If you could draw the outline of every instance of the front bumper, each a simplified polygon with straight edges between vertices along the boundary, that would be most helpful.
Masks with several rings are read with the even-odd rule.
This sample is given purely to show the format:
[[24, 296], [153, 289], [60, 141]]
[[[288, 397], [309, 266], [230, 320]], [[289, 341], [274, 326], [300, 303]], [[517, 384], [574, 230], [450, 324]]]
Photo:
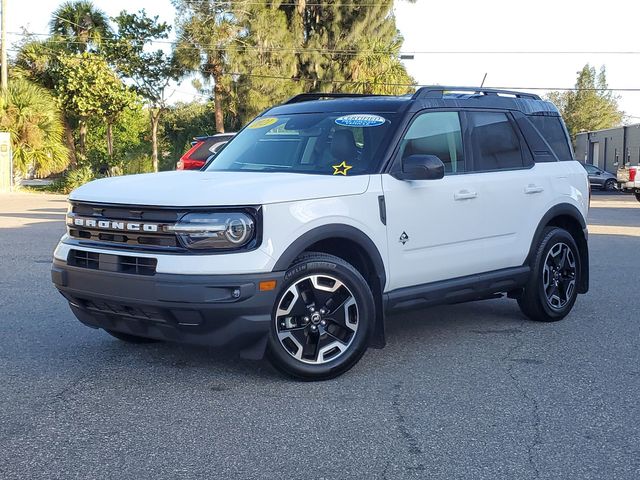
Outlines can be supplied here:
[[[76, 267], [55, 259], [52, 268], [52, 280], [56, 287], [68, 301], [75, 316], [85, 325], [155, 339], [238, 349], [245, 358], [260, 358], [263, 354], [277, 292], [282, 282], [284, 272], [230, 275], [185, 275], [157, 273], [151, 276], [138, 275]], [[276, 288], [269, 291], [259, 291], [259, 281], [276, 280]]]

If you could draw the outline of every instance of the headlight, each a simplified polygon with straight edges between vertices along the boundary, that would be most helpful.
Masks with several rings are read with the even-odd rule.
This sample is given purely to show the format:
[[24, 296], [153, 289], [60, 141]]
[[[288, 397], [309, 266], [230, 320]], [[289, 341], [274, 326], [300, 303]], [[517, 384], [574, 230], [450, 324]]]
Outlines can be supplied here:
[[239, 212], [232, 212], [222, 213], [191, 213], [184, 216], [174, 225], [165, 227], [167, 231], [174, 232], [186, 248], [193, 249], [237, 249], [246, 245], [254, 238], [255, 230], [255, 220], [247, 214]]

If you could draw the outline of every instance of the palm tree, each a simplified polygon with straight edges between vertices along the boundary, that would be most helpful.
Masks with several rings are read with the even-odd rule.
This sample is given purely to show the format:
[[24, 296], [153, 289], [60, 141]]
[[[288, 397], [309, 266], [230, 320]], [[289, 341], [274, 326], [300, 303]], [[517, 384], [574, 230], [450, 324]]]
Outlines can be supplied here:
[[107, 15], [101, 10], [96, 8], [90, 0], [77, 0], [75, 1], [67, 1], [60, 5], [57, 10], [53, 12], [50, 24], [50, 33], [54, 36], [62, 37], [67, 40], [67, 49], [71, 52], [85, 52], [91, 47], [98, 47], [103, 40], [109, 38], [112, 34]]
[[213, 82], [214, 111], [216, 132], [224, 133], [223, 97], [228, 97], [228, 73], [229, 64], [227, 50], [237, 37], [239, 28], [236, 20], [228, 8], [231, 2], [219, 0], [172, 0], [177, 11], [177, 42], [175, 52], [176, 61], [185, 69], [194, 72], [200, 71], [206, 82]]
[[23, 175], [32, 172], [37, 176], [42, 177], [63, 171], [69, 165], [69, 152], [63, 142], [63, 125], [58, 107], [55, 98], [44, 88], [22, 78], [14, 78], [9, 84], [6, 93], [0, 97], [0, 130], [10, 132], [12, 144], [14, 167], [14, 171]]

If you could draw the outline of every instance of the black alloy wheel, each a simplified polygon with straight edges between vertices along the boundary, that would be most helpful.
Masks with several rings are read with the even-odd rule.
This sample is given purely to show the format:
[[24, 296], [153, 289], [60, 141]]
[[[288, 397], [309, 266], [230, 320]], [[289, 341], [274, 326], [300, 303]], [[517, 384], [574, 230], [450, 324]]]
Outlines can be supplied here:
[[531, 274], [518, 301], [520, 308], [524, 314], [532, 320], [548, 322], [561, 320], [570, 312], [577, 298], [577, 293], [581, 272], [579, 251], [575, 241], [569, 232], [561, 228], [555, 227], [546, 227], [542, 234], [531, 261]]
[[604, 190], [607, 191], [611, 191], [616, 190], [616, 180], [612, 179], [609, 179], [605, 181], [604, 186]]
[[320, 253], [312, 253], [299, 258], [285, 275], [285, 283], [278, 296], [274, 308], [268, 348], [269, 358], [276, 368], [289, 375], [306, 380], [319, 380], [331, 378], [343, 373], [354, 365], [364, 353], [368, 344], [374, 313], [373, 298], [367, 282], [354, 267], [340, 258]]

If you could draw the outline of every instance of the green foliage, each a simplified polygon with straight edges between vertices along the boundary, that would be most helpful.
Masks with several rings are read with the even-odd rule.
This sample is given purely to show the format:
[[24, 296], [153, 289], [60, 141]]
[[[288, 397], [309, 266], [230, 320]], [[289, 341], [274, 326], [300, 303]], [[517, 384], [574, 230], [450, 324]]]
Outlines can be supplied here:
[[112, 118], [125, 109], [130, 108], [135, 104], [137, 97], [128, 87], [121, 82], [109, 67], [105, 59], [99, 55], [92, 53], [84, 53], [72, 55], [64, 55], [59, 59], [60, 65], [55, 90], [64, 109], [82, 118], [97, 116], [105, 118]]
[[212, 103], [205, 104], [193, 102], [191, 103], [180, 103], [170, 107], [169, 108], [163, 120], [161, 129], [164, 137], [164, 144], [162, 150], [166, 153], [162, 156], [160, 170], [170, 170], [174, 168], [176, 163], [185, 151], [190, 147], [190, 143], [194, 136], [206, 135], [215, 133], [215, 127], [213, 114], [214, 108]]
[[230, 2], [214, 0], [172, 0], [177, 11], [178, 41], [175, 50], [176, 62], [187, 70], [200, 72], [206, 82], [213, 83], [213, 95], [215, 107], [214, 115], [216, 124], [216, 129], [219, 133], [224, 131], [224, 109], [223, 105], [228, 98], [229, 92], [229, 69], [228, 50], [237, 39], [240, 32], [240, 26], [233, 9], [245, 7], [244, 2], [236, 4]]
[[7, 92], [0, 99], [0, 128], [5, 131], [9, 131], [11, 135], [14, 166], [15, 170], [23, 175], [32, 172], [41, 177], [62, 171], [66, 168], [69, 162], [68, 152], [62, 141], [63, 128], [59, 112], [54, 98], [47, 90], [25, 79], [13, 78], [9, 83]]
[[149, 119], [151, 123], [151, 158], [154, 171], [158, 171], [158, 143], [157, 134], [159, 123], [166, 106], [165, 91], [171, 79], [178, 76], [179, 69], [172, 55], [167, 54], [161, 49], [150, 51], [145, 48], [150, 41], [167, 38], [171, 28], [168, 24], [159, 22], [157, 17], [148, 17], [143, 9], [139, 12], [132, 14], [123, 11], [114, 20], [118, 27], [116, 38], [107, 51], [109, 57], [121, 75], [133, 81], [136, 90], [149, 103]]
[[[393, 14], [393, 0], [366, 0], [311, 2], [192, 0], [172, 0], [177, 12], [175, 49], [156, 49], [154, 41], [168, 39], [171, 27], [142, 10], [136, 13], [122, 12], [113, 19], [114, 31], [104, 13], [87, 0], [64, 2], [52, 15], [49, 40], [26, 39], [20, 47], [15, 61], [16, 73], [44, 87], [54, 94], [63, 115], [64, 134], [73, 166], [78, 165], [106, 174], [157, 169], [159, 161], [163, 169], [172, 168], [193, 137], [230, 128], [236, 130], [265, 108], [298, 93], [311, 91], [401, 94], [412, 90], [413, 81], [398, 58], [402, 42]], [[201, 73], [201, 91], [214, 100], [211, 104], [192, 103], [167, 107], [165, 91], [171, 80], [192, 72]], [[147, 109], [139, 107], [142, 99]]]
[[84, 166], [77, 168], [68, 170], [63, 176], [55, 181], [51, 186], [51, 190], [57, 192], [67, 194], [79, 187], [95, 179], [96, 177], [92, 169], [88, 166]]
[[409, 85], [414, 83], [397, 57], [403, 40], [398, 31], [393, 14], [393, 0], [380, 0], [373, 3], [369, 0], [355, 0], [347, 4], [337, 0], [320, 4], [314, 3], [282, 6], [290, 19], [290, 29], [297, 35], [296, 44], [302, 46], [303, 53], [299, 57], [298, 69], [300, 77], [306, 80], [305, 91], [359, 92], [372, 93], [407, 93], [411, 87], [394, 86], [390, 88], [380, 84], [389, 83]]
[[152, 170], [146, 166], [150, 150], [148, 114], [139, 104], [133, 108], [125, 110], [121, 116], [112, 124], [113, 144], [113, 151], [110, 156], [105, 140], [107, 133], [107, 126], [99, 117], [89, 121], [86, 142], [87, 147], [86, 158], [83, 164], [90, 167], [96, 172], [102, 174], [127, 173], [139, 173]]
[[175, 57], [185, 68], [202, 73], [206, 85], [213, 83], [213, 96], [216, 106], [216, 124], [220, 132], [223, 110], [225, 114], [224, 124], [235, 129], [265, 108], [290, 96], [305, 91], [348, 92], [402, 94], [411, 91], [415, 82], [407, 73], [398, 57], [402, 42], [393, 14], [393, 0], [383, 0], [373, 4], [368, 0], [354, 0], [348, 4], [335, 0], [320, 3], [256, 1], [248, 2], [230, 2], [203, 0], [172, 0], [178, 11], [178, 41]]
[[624, 117], [624, 113], [619, 109], [618, 98], [608, 89], [606, 79], [606, 71], [603, 65], [597, 74], [596, 69], [588, 64], [578, 73], [575, 91], [559, 92], [551, 92], [548, 96], [549, 100], [556, 104], [560, 110], [566, 123], [569, 132], [573, 138], [581, 131], [589, 131], [610, 128], [620, 125]]
[[58, 59], [65, 51], [63, 46], [53, 39], [38, 40], [28, 37], [20, 47], [16, 56], [15, 65], [12, 74], [22, 78], [26, 78], [50, 90], [54, 88], [57, 81]]
[[266, 108], [303, 91], [304, 83], [294, 80], [298, 73], [296, 52], [291, 48], [281, 48], [285, 45], [295, 46], [296, 42], [295, 34], [290, 30], [286, 12], [265, 2], [261, 3], [256, 2], [245, 7], [247, 11], [238, 14], [243, 33], [229, 53], [228, 57], [233, 72], [241, 72], [229, 86], [229, 97], [224, 109], [234, 115], [226, 121], [235, 131]]
[[64, 41], [66, 52], [82, 53], [91, 48], [95, 49], [101, 45], [103, 41], [111, 36], [111, 30], [108, 19], [105, 13], [95, 7], [91, 1], [82, 0], [64, 2], [53, 12], [50, 24], [50, 33], [59, 40]]
[[105, 48], [108, 57], [114, 64], [121, 75], [132, 80], [138, 93], [149, 101], [151, 105], [164, 107], [164, 91], [171, 79], [177, 76], [178, 71], [171, 55], [160, 49], [150, 51], [144, 48], [150, 41], [167, 39], [172, 26], [159, 22], [157, 17], [148, 17], [143, 9], [139, 12], [130, 14], [124, 11], [114, 18], [117, 28], [117, 32], [113, 41]]

